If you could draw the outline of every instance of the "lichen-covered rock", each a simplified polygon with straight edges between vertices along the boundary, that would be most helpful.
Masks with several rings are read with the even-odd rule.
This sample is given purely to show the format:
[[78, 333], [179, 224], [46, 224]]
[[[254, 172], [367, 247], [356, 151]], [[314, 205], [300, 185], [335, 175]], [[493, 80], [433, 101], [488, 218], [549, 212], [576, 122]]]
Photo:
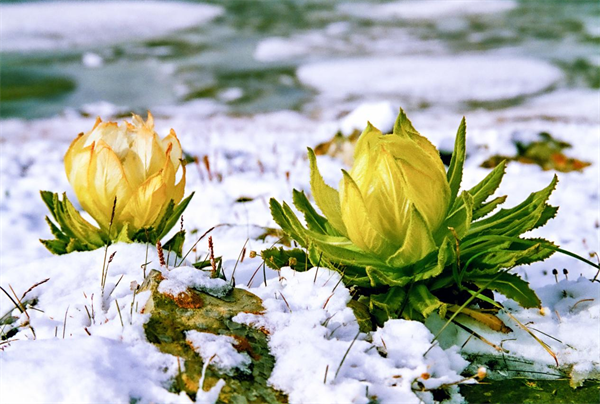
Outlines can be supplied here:
[[[181, 358], [181, 371], [171, 387], [176, 392], [184, 391], [194, 400], [200, 387], [207, 392], [222, 379], [225, 383], [221, 390], [217, 402], [222, 403], [284, 403], [288, 400], [284, 394], [268, 386], [267, 381], [274, 366], [274, 358], [269, 352], [266, 335], [260, 331], [230, 320], [236, 315], [243, 312], [260, 313], [264, 311], [260, 298], [247, 291], [233, 288], [226, 296], [218, 297], [211, 295], [209, 291], [187, 290], [174, 295], [158, 292], [158, 286], [164, 278], [160, 272], [152, 270], [142, 286], [142, 290], [150, 290], [152, 293], [143, 311], [151, 314], [150, 319], [144, 327], [148, 340], [156, 345], [161, 351]], [[231, 346], [245, 358], [243, 367], [224, 369], [218, 365], [224, 361], [208, 359], [209, 363], [202, 386], [199, 384], [205, 362], [197, 349], [188, 337], [193, 331], [227, 337], [220, 340], [232, 341]]]

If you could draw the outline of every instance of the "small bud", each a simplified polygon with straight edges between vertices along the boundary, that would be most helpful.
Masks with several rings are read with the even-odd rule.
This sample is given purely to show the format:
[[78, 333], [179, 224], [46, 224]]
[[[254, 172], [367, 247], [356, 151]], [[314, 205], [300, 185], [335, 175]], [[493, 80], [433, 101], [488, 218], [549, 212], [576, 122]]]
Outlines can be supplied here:
[[477, 371], [477, 377], [479, 380], [483, 380], [486, 377], [487, 373], [487, 369], [484, 367], [479, 367]]
[[566, 279], [567, 281], [568, 279], [568, 270], [565, 268], [563, 268], [563, 273]]
[[553, 274], [555, 278], [556, 283], [558, 283], [558, 271], [555, 267], [552, 271]]
[[430, 374], [426, 372], [422, 374], [421, 377], [424, 380], [428, 380], [430, 378]]
[[296, 265], [297, 265], [297, 259], [294, 257], [290, 257], [289, 260], [289, 266], [292, 267]]
[[256, 251], [253, 250], [249, 252], [249, 257], [251, 258], [255, 258], [257, 255]]

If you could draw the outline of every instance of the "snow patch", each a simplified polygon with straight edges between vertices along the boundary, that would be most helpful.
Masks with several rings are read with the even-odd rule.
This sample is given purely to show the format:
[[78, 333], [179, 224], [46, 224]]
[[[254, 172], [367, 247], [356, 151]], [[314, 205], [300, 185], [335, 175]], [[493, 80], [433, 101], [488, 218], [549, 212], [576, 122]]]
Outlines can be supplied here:
[[[234, 321], [262, 328], [269, 333], [269, 348], [277, 360], [269, 381], [273, 386], [287, 393], [291, 403], [312, 402], [316, 396], [321, 402], [343, 403], [367, 403], [376, 396], [381, 403], [433, 403], [433, 397], [428, 393], [417, 395], [412, 389], [413, 382], [418, 380], [431, 388], [461, 380], [460, 371], [468, 364], [457, 352], [457, 347], [447, 351], [435, 346], [424, 359], [423, 355], [430, 346], [433, 337], [422, 323], [399, 320], [389, 321], [369, 339], [366, 334], [360, 333], [353, 311], [345, 305], [351, 300], [349, 292], [340, 281], [340, 274], [323, 268], [314, 268], [305, 272], [296, 272], [287, 267], [281, 269], [279, 280], [274, 279], [251, 291], [262, 298], [266, 313], [262, 315], [242, 313], [233, 318]], [[385, 350], [387, 346], [387, 358], [379, 352]]]
[[372, 95], [406, 97], [416, 101], [424, 101], [432, 103], [452, 103], [470, 101], [496, 101], [531, 95], [547, 89], [557, 82], [563, 76], [559, 69], [545, 62], [525, 58], [511, 57], [473, 56], [439, 57], [418, 56], [345, 59], [320, 62], [301, 66], [297, 72], [297, 76], [303, 83], [316, 89], [329, 98], [342, 99], [354, 96], [368, 96]]
[[161, 293], [176, 296], [182, 293], [185, 293], [188, 288], [194, 289], [205, 292], [216, 297], [223, 297], [232, 289], [232, 285], [228, 282], [219, 278], [211, 278], [210, 272], [198, 269], [191, 266], [180, 266], [170, 269], [163, 269], [162, 274], [165, 279], [159, 284], [158, 291]]
[[484, 1], [472, 0], [454, 0], [450, 1], [428, 0], [410, 0], [406, 1], [398, 1], [377, 5], [361, 3], [343, 4], [339, 6], [339, 10], [347, 14], [361, 18], [377, 20], [394, 20], [398, 19], [415, 20], [436, 20], [451, 17], [460, 17], [477, 15], [494, 14], [510, 11], [518, 6], [517, 2], [509, 0], [488, 0]]
[[225, 372], [231, 374], [234, 369], [239, 369], [244, 372], [251, 373], [248, 367], [251, 363], [251, 358], [245, 353], [239, 353], [234, 346], [236, 341], [232, 336], [218, 335], [210, 333], [192, 330], [186, 332], [186, 340], [201, 357], [204, 362], [208, 362]]
[[1, 51], [27, 51], [53, 49], [63, 49], [129, 40], [137, 40], [155, 37], [173, 31], [203, 24], [215, 18], [224, 12], [223, 8], [211, 5], [158, 1], [139, 1], [105, 2], [94, 1], [78, 2], [60, 2], [7, 4], [2, 5], [0, 32], [2, 39]]

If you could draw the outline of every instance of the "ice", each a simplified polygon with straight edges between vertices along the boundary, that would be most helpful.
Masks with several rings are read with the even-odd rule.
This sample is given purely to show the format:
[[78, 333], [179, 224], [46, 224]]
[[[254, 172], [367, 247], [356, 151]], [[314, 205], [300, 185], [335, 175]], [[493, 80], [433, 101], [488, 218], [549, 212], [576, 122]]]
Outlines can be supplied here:
[[126, 40], [139, 40], [155, 37], [173, 31], [203, 24], [224, 13], [220, 6], [179, 2], [146, 1], [100, 2], [96, 1], [76, 2], [60, 2], [6, 4], [2, 5], [0, 32], [2, 39], [1, 51], [29, 51], [45, 49], [63, 49], [86, 46], [96, 46], [102, 43], [113, 43]]

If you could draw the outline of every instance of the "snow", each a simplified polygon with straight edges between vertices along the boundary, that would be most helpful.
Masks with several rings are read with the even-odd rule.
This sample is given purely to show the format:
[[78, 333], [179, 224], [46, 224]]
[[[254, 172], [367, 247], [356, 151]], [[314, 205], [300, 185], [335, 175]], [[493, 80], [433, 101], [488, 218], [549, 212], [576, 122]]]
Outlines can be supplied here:
[[129, 39], [139, 40], [155, 37], [165, 33], [204, 24], [222, 14], [224, 10], [218, 6], [177, 2], [155, 1], [133, 1], [111, 2], [88, 1], [78, 2], [60, 2], [6, 4], [2, 5], [0, 32], [2, 39], [1, 51], [28, 51], [59, 48], [64, 49], [123, 41]]
[[[450, 104], [469, 101], [497, 101], [535, 94], [548, 89], [563, 77], [559, 69], [545, 62], [527, 58], [499, 56], [465, 55], [449, 57], [408, 56], [404, 57], [377, 57], [334, 60], [312, 63], [300, 67], [297, 72], [298, 77], [303, 83], [316, 89], [329, 98], [340, 99], [361, 95], [366, 96], [372, 95], [401, 97], [438, 104]], [[336, 79], [344, 76], [344, 80]]]
[[222, 335], [217, 335], [210, 333], [192, 330], [186, 332], [186, 340], [201, 357], [205, 363], [209, 362], [221, 370], [227, 373], [237, 368], [246, 373], [251, 373], [248, 367], [251, 363], [251, 360], [247, 353], [240, 353], [234, 348], [235, 340], [233, 337]]
[[519, 3], [509, 0], [488, 0], [484, 1], [472, 0], [405, 0], [403, 1], [389, 2], [377, 5], [360, 3], [344, 4], [339, 6], [340, 11], [356, 17], [377, 20], [394, 20], [398, 19], [407, 20], [437, 20], [452, 17], [456, 17], [491, 14], [506, 12], [517, 7]]
[[[323, 268], [303, 272], [263, 270], [262, 259], [248, 256], [276, 244], [268, 202], [271, 197], [290, 203], [293, 188], [310, 192], [306, 148], [328, 140], [339, 130], [346, 134], [363, 129], [367, 121], [389, 132], [402, 105], [416, 128], [442, 150], [450, 151], [461, 117], [467, 115], [467, 158], [462, 186], [469, 189], [490, 172], [479, 165], [494, 154], [515, 154], [514, 139], [533, 139], [542, 131], [572, 144], [566, 155], [593, 163], [582, 172], [558, 173], [560, 181], [549, 202], [560, 207], [557, 217], [528, 236], [546, 238], [584, 257], [599, 251], [600, 195], [600, 101], [597, 90], [570, 86], [559, 68], [516, 47], [473, 53], [461, 52], [434, 36], [410, 27], [452, 31], [515, 9], [515, 1], [421, 1], [349, 4], [319, 15], [319, 28], [268, 31], [247, 38], [256, 61], [298, 66], [297, 78], [317, 95], [297, 110], [246, 115], [227, 114], [228, 102], [245, 100], [254, 89], [236, 81], [218, 89], [216, 98], [153, 108], [158, 133], [164, 135], [174, 127], [186, 152], [198, 160], [187, 165], [187, 194], [196, 193], [184, 215], [188, 260], [178, 266], [172, 256], [167, 268], [159, 268], [155, 246], [116, 244], [108, 247], [108, 255], [117, 252], [109, 267], [105, 293], [99, 285], [105, 250], [52, 257], [37, 239], [51, 237], [43, 217], [48, 214], [38, 190], [64, 191], [78, 205], [64, 174], [63, 155], [75, 135], [92, 128], [96, 113], [105, 119], [129, 113], [130, 107], [95, 99], [46, 120], [1, 119], [0, 143], [0, 286], [20, 297], [32, 286], [47, 279], [27, 293], [24, 301], [38, 301], [24, 315], [0, 292], [0, 316], [8, 312], [22, 329], [8, 341], [0, 341], [0, 401], [13, 403], [90, 402], [191, 403], [189, 397], [169, 392], [178, 368], [177, 357], [162, 353], [147, 341], [143, 328], [150, 315], [141, 312], [149, 294], [133, 292], [144, 280], [144, 270], [159, 269], [165, 278], [158, 290], [175, 295], [190, 287], [221, 296], [230, 285], [190, 266], [207, 255], [207, 239], [192, 245], [210, 227], [216, 256], [221, 256], [225, 276], [263, 299], [264, 314], [239, 314], [234, 320], [267, 330], [270, 350], [277, 362], [268, 382], [288, 395], [291, 402], [367, 403], [376, 395], [380, 403], [433, 403], [430, 388], [466, 381], [472, 370], [460, 354], [499, 354], [489, 346], [459, 329], [449, 326], [435, 345], [431, 342], [444, 321], [433, 315], [426, 324], [394, 319], [372, 333], [360, 333], [353, 311], [347, 307], [351, 292], [340, 281], [340, 275]], [[74, 62], [80, 69], [107, 67], [117, 56], [101, 46], [157, 37], [207, 24], [225, 12], [223, 7], [194, 3], [147, 1], [109, 2], [70, 2], [2, 4], [1, 24], [2, 52], [83, 50]], [[526, 279], [542, 300], [543, 309], [523, 309], [498, 294], [507, 311], [499, 314], [513, 332], [497, 334], [472, 322], [468, 325], [521, 361], [534, 361], [537, 371], [553, 374], [555, 361], [512, 317], [527, 325], [556, 355], [562, 370], [569, 370], [574, 383], [600, 376], [600, 283], [591, 281], [597, 270], [568, 256], [556, 254], [545, 262], [512, 269]], [[509, 195], [506, 207], [513, 206], [549, 183], [554, 173], [533, 165], [510, 163], [497, 195]], [[211, 367], [246, 369], [247, 357], [233, 349], [231, 337], [190, 331], [187, 340]], [[319, 156], [319, 166], [326, 181], [337, 188], [344, 163], [328, 156]], [[210, 391], [198, 393], [196, 402], [214, 403], [225, 383], [222, 379]], [[510, 100], [518, 100], [510, 108], [474, 109], [469, 105]], [[226, 44], [205, 42], [201, 43], [212, 61]], [[174, 74], [183, 66], [170, 59], [164, 73]], [[454, 404], [462, 399], [455, 384], [450, 387]], [[590, 19], [583, 22], [590, 35], [598, 34]], [[180, 82], [176, 91], [185, 95], [187, 87]], [[342, 13], [326, 23], [327, 14]], [[186, 57], [184, 67], [197, 67]], [[245, 245], [245, 258], [238, 260]], [[558, 281], [551, 273], [558, 268]]]
[[160, 293], [167, 294], [173, 296], [177, 296], [182, 293], [185, 293], [188, 288], [190, 288], [206, 292], [217, 297], [224, 297], [231, 289], [231, 284], [223, 279], [215, 278], [210, 278], [210, 271], [199, 270], [191, 266], [180, 266], [170, 269], [163, 268], [162, 274], [165, 279], [161, 282], [158, 289]]
[[380, 102], [363, 103], [342, 119], [340, 123], [340, 129], [341, 133], [347, 136], [357, 130], [362, 132], [367, 121], [385, 133], [391, 133], [398, 113], [397, 109], [389, 102], [384, 101]]
[[326, 403], [368, 403], [374, 396], [382, 403], [405, 403], [433, 402], [430, 393], [417, 394], [412, 390], [414, 381], [421, 382], [428, 389], [462, 380], [460, 373], [467, 364], [455, 348], [445, 351], [435, 346], [424, 358], [424, 353], [430, 348], [433, 337], [422, 323], [400, 320], [389, 321], [371, 336], [359, 332], [355, 316], [346, 305], [350, 298], [349, 291], [341, 284], [339, 274], [323, 268], [314, 268], [305, 272], [296, 272], [287, 267], [280, 270], [279, 278], [271, 280], [252, 291], [262, 298], [266, 313], [262, 315], [243, 313], [233, 317], [236, 321], [265, 329], [270, 334], [269, 347], [277, 362], [269, 380], [273, 386], [288, 393], [290, 402], [309, 402], [316, 397]]

